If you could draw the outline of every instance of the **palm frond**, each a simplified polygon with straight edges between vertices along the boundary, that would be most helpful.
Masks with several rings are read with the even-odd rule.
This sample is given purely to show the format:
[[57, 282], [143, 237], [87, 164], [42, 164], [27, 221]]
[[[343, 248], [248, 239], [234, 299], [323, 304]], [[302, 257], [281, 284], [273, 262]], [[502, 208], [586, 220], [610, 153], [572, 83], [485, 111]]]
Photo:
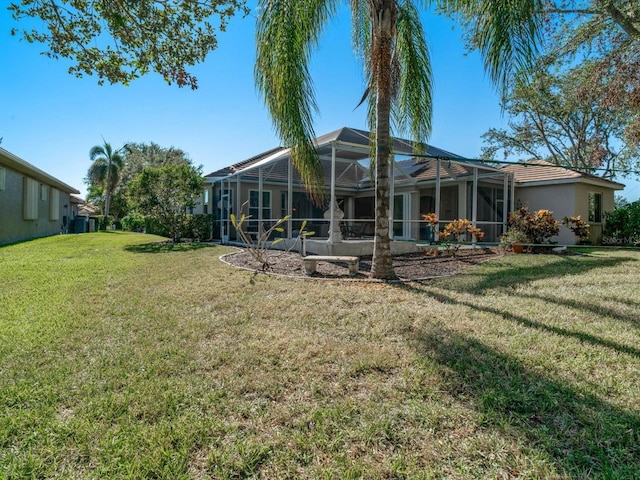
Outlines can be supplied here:
[[525, 71], [531, 68], [538, 52], [538, 48], [542, 41], [542, 16], [544, 0], [438, 0], [438, 6], [451, 13], [459, 13], [471, 19], [470, 23], [474, 37], [483, 58], [485, 69], [498, 89], [504, 89], [511, 74], [515, 71]]
[[395, 129], [397, 134], [409, 133], [413, 140], [423, 143], [427, 141], [431, 132], [432, 106], [432, 87], [433, 89], [431, 62], [419, 13], [413, 1], [407, 0], [399, 5], [397, 21], [397, 29], [393, 64], [398, 67], [396, 91], [392, 110]]
[[258, 19], [257, 28], [257, 56], [255, 68], [256, 85], [261, 93], [273, 120], [276, 132], [286, 147], [292, 147], [292, 159], [310, 193], [319, 198], [324, 183], [320, 163], [312, 142], [315, 137], [313, 126], [313, 117], [317, 110], [313, 85], [309, 70], [310, 56], [313, 48], [317, 46], [319, 36], [329, 19], [336, 11], [338, 0], [261, 0], [259, 4], [261, 14]]

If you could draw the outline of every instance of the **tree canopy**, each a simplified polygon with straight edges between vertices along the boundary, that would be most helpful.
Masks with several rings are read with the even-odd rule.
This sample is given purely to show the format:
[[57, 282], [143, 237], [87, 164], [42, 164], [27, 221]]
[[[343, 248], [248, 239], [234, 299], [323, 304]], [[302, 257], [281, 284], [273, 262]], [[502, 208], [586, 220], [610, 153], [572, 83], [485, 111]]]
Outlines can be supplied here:
[[181, 227], [185, 221], [188, 209], [195, 207], [197, 201], [202, 192], [202, 166], [197, 168], [189, 164], [180, 163], [176, 164], [170, 164], [160, 167], [146, 167], [130, 182], [129, 191], [131, 202], [136, 211], [143, 214], [158, 217], [163, 224], [168, 226], [173, 240], [177, 242], [180, 238]]
[[546, 35], [541, 54], [534, 68], [522, 70], [507, 83], [509, 87], [504, 94], [503, 105], [510, 118], [507, 129], [490, 129], [484, 136], [487, 146], [484, 150], [484, 158], [492, 158], [501, 149], [506, 155], [515, 154], [523, 158], [544, 158], [556, 164], [611, 178], [638, 171], [640, 139], [640, 72], [640, 3], [623, 0], [557, 0], [545, 3]]
[[528, 76], [517, 77], [504, 97], [503, 105], [509, 117], [507, 129], [491, 129], [483, 135], [486, 145], [483, 149], [483, 158], [495, 159], [500, 150], [506, 158], [516, 157], [521, 160], [544, 159], [558, 165], [612, 179], [617, 176], [624, 176], [631, 171], [637, 171], [640, 167], [640, 160], [637, 147], [626, 139], [625, 130], [629, 117], [633, 115], [623, 104], [612, 108], [601, 103], [608, 87], [607, 83], [593, 83], [593, 70], [599, 68], [592, 60], [573, 67], [539, 70]]
[[548, 41], [541, 62], [546, 65], [561, 62], [571, 62], [578, 65], [588, 60], [592, 86], [600, 91], [600, 102], [601, 107], [621, 109], [629, 113], [624, 132], [627, 142], [640, 144], [640, 53], [640, 2], [625, 0], [555, 0], [548, 3], [546, 7]]
[[[166, 148], [152, 142], [148, 144], [142, 143], [128, 143], [119, 151], [122, 161], [118, 169], [118, 180], [110, 193], [110, 202], [109, 213], [119, 219], [127, 215], [130, 209], [128, 196], [129, 185], [134, 178], [146, 168], [180, 164], [191, 165], [191, 161], [187, 153], [178, 148], [172, 147]], [[106, 199], [106, 185], [88, 174], [86, 181], [89, 187], [87, 200], [104, 208]]]
[[44, 54], [53, 58], [66, 58], [74, 62], [68, 72], [79, 77], [96, 74], [100, 85], [105, 82], [127, 84], [134, 79], [153, 71], [159, 74], [169, 83], [197, 88], [197, 79], [185, 69], [205, 60], [207, 54], [217, 47], [216, 31], [224, 31], [230, 18], [238, 12], [247, 14], [246, 0], [214, 0], [192, 1], [168, 0], [131, 1], [113, 0], [24, 0], [20, 2], [10, 2], [8, 8], [15, 20], [37, 19], [24, 29], [12, 28], [11, 35], [19, 35], [29, 42], [42, 43], [46, 48]]
[[105, 141], [103, 145], [98, 145], [91, 148], [90, 153], [90, 160], [93, 162], [89, 168], [87, 178], [90, 185], [101, 187], [104, 192], [104, 204], [103, 215], [108, 216], [110, 212], [110, 204], [111, 196], [117, 187], [120, 180], [120, 175], [125, 162], [122, 153], [123, 148], [114, 150], [110, 144]]

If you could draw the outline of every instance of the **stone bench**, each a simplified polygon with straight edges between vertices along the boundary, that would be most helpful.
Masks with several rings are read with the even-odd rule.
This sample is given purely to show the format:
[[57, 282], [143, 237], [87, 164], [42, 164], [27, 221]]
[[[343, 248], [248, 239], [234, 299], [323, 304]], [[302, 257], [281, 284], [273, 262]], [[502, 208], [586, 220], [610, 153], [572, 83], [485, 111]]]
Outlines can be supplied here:
[[305, 257], [303, 259], [305, 270], [308, 275], [313, 274], [316, 270], [317, 262], [322, 261], [332, 263], [347, 263], [348, 265], [350, 275], [356, 275], [359, 269], [359, 257], [355, 256], [318, 256], [314, 255]]

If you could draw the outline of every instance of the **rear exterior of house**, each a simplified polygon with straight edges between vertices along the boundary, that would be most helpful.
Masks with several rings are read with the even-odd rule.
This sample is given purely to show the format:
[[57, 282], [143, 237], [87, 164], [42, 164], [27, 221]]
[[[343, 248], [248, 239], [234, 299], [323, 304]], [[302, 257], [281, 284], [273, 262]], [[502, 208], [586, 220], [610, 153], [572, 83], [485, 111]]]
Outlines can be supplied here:
[[[396, 254], [419, 250], [419, 244], [434, 241], [432, 230], [422, 218], [423, 214], [436, 213], [440, 230], [452, 220], [465, 218], [484, 232], [483, 242], [497, 243], [508, 227], [508, 213], [521, 206], [527, 206], [531, 211], [545, 209], [553, 211], [556, 219], [578, 215], [591, 223], [591, 237], [596, 244], [601, 240], [605, 212], [613, 209], [614, 192], [625, 187], [620, 184], [543, 162], [533, 162], [500, 168], [464, 158], [429, 145], [417, 146], [406, 140], [394, 139], [390, 171], [390, 212], [392, 253]], [[375, 192], [369, 165], [369, 132], [345, 127], [317, 138], [315, 144], [324, 173], [326, 197], [324, 205], [318, 206], [309, 200], [300, 176], [292, 165], [289, 149], [278, 147], [207, 175], [203, 197], [203, 208], [216, 214], [217, 221], [214, 236], [224, 243], [239, 241], [230, 220], [231, 214], [243, 213], [251, 217], [244, 228], [255, 236], [286, 215], [291, 215], [281, 235], [291, 243], [297, 236], [302, 222], [307, 221], [306, 230], [316, 233], [306, 241], [308, 253], [330, 254], [370, 255], [373, 249]], [[562, 244], [575, 244], [577, 239], [569, 229], [562, 227], [559, 235], [550, 240]]]
[[[369, 167], [369, 132], [346, 127], [317, 138], [315, 142], [325, 178], [325, 203], [319, 206], [309, 200], [299, 174], [292, 165], [289, 149], [279, 147], [207, 175], [203, 197], [203, 209], [216, 213], [217, 225], [215, 236], [224, 242], [237, 241], [236, 233], [229, 220], [231, 214], [241, 212], [251, 216], [245, 228], [255, 235], [287, 215], [293, 217], [286, 224], [283, 237], [294, 241], [303, 221], [307, 222], [306, 230], [316, 233], [306, 241], [309, 252], [324, 254], [352, 254], [365, 255], [372, 254], [374, 229], [374, 182]], [[429, 145], [417, 146], [406, 140], [395, 139], [391, 161], [390, 214], [392, 225], [392, 253], [416, 251], [416, 243], [427, 243], [433, 240], [431, 230], [422, 218], [422, 214], [435, 213], [440, 220], [440, 226], [459, 218], [467, 218], [484, 231], [486, 241], [497, 242], [506, 228], [513, 183], [510, 174], [488, 165], [466, 160], [454, 154]]]
[[66, 230], [69, 223], [72, 208], [70, 194], [80, 192], [4, 149], [0, 148], [0, 245], [61, 233]]

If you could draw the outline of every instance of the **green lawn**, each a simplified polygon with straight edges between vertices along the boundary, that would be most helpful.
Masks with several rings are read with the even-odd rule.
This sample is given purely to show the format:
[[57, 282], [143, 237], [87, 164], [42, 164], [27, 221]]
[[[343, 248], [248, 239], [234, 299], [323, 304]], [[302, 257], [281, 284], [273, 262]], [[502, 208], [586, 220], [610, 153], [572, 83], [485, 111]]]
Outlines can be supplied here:
[[311, 281], [259, 276], [251, 283], [252, 273], [231, 268], [217, 259], [230, 249], [217, 246], [161, 246], [149, 244], [158, 237], [117, 232], [52, 237], [0, 248], [0, 478], [125, 479], [236, 478], [364, 478], [529, 479], [640, 478], [640, 251], [593, 250], [585, 257], [514, 255], [493, 260], [457, 276], [423, 284], [390, 285], [370, 282]]

